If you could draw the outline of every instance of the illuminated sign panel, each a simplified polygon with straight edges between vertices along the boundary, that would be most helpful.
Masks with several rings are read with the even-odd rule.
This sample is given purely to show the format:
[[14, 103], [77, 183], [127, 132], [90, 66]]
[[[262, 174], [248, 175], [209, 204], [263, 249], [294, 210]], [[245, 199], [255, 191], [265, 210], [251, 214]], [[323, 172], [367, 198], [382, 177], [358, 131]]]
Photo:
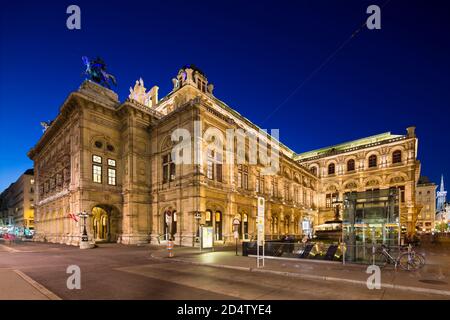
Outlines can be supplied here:
[[205, 227], [205, 226], [201, 228], [201, 233], [202, 237], [201, 242], [201, 247], [204, 248], [212, 248], [213, 246], [213, 227]]
[[265, 204], [265, 199], [262, 197], [258, 197], [258, 205], [257, 210], [258, 208], [257, 215], [257, 238], [258, 246], [263, 246], [264, 244], [264, 235], [265, 237], [264, 230], [264, 224]]

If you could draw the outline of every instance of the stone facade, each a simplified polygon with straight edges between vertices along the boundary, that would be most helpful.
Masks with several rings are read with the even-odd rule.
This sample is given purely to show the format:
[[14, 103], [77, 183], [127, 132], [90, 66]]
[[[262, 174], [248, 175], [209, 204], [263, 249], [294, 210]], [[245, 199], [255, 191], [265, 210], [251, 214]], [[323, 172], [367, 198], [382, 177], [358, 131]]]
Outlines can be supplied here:
[[419, 233], [431, 233], [434, 229], [435, 225], [436, 207], [436, 200], [435, 202], [437, 185], [431, 182], [425, 177], [421, 177], [417, 185], [416, 192], [416, 202], [419, 209], [420, 210], [418, 215], [417, 228]]
[[17, 181], [11, 184], [0, 196], [0, 226], [2, 225], [6, 226], [11, 225], [21, 228], [34, 229], [34, 197], [35, 193], [34, 186], [34, 176], [33, 169], [29, 169], [22, 174]]
[[[85, 211], [91, 215], [87, 222], [89, 238], [96, 241], [112, 241], [126, 244], [149, 243], [161, 243], [166, 240], [168, 232], [174, 234], [176, 244], [195, 246], [199, 225], [208, 225], [214, 228], [217, 244], [234, 243], [232, 220], [239, 219], [239, 237], [242, 241], [256, 236], [256, 218], [257, 196], [266, 198], [265, 231], [267, 238], [278, 238], [285, 235], [299, 237], [312, 231], [301, 228], [324, 222], [334, 214], [329, 206], [330, 194], [339, 194], [340, 199], [345, 191], [395, 187], [402, 190], [401, 220], [413, 233], [417, 215], [415, 200], [415, 185], [421, 168], [417, 159], [417, 139], [412, 127], [404, 137], [384, 134], [321, 150], [298, 154], [261, 132], [259, 128], [218, 99], [213, 94], [214, 87], [199, 69], [191, 66], [182, 68], [173, 80], [173, 90], [162, 99], [158, 100], [158, 86], [153, 86], [148, 93], [141, 78], [131, 90], [129, 98], [122, 104], [114, 92], [90, 81], [85, 81], [78, 90], [70, 94], [62, 106], [58, 115], [29, 154], [35, 165], [36, 195], [36, 240], [78, 245], [80, 240], [81, 222], [73, 219], [73, 215]], [[246, 163], [223, 162], [228, 150], [210, 148], [214, 137], [208, 136], [208, 132], [225, 135], [228, 129], [234, 129], [237, 135], [250, 132], [269, 145], [270, 155], [276, 148], [280, 155], [276, 175], [264, 175], [261, 163], [249, 164], [251, 137], [244, 138], [244, 153], [235, 155]], [[190, 163], [176, 164], [172, 158], [172, 150], [182, 143], [190, 143]], [[368, 166], [369, 157], [376, 154], [375, 167]], [[189, 134], [181, 140], [176, 129], [182, 129]], [[348, 170], [346, 165], [350, 159], [355, 160], [354, 169]], [[334, 164], [334, 174], [327, 171], [330, 164]], [[170, 231], [168, 220], [174, 222]]]
[[[174, 145], [171, 136], [175, 129], [182, 128], [194, 135], [195, 123], [199, 124], [202, 133], [213, 127], [224, 133], [229, 128], [257, 131], [257, 127], [212, 95], [213, 87], [199, 69], [186, 67], [173, 79], [174, 89], [159, 102], [157, 86], [147, 94], [142, 82], [137, 83], [128, 100], [121, 104], [115, 93], [89, 81], [84, 82], [78, 91], [71, 93], [62, 106], [59, 114], [29, 154], [35, 165], [36, 189], [36, 239], [40, 240], [77, 245], [80, 239], [81, 224], [68, 216], [84, 211], [91, 214], [88, 223], [89, 238], [98, 241], [111, 241], [129, 244], [164, 241], [168, 232], [167, 215], [173, 215], [175, 243], [190, 246], [194, 245], [199, 223], [214, 226], [217, 244], [234, 243], [232, 221], [236, 218], [240, 220], [239, 233], [241, 239], [252, 239], [256, 230], [256, 201], [258, 195], [266, 197], [266, 233], [270, 238], [288, 234], [301, 237], [302, 220], [317, 222], [317, 208], [316, 204], [318, 179], [292, 158], [293, 151], [282, 145], [280, 149], [280, 171], [274, 176], [261, 176], [262, 165], [220, 164], [216, 156], [199, 164], [174, 164], [169, 157]], [[201, 139], [197, 142], [207, 158], [208, 142]], [[200, 221], [195, 219], [196, 213], [201, 215]]]
[[343, 199], [345, 193], [354, 191], [359, 192], [382, 189], [395, 188], [399, 189], [400, 222], [404, 230], [410, 234], [414, 234], [419, 210], [416, 203], [416, 186], [420, 173], [420, 163], [417, 159], [417, 146], [418, 140], [415, 134], [415, 127], [409, 127], [406, 135], [394, 135], [389, 132], [337, 145], [300, 154], [296, 158], [298, 162], [304, 165], [319, 178], [318, 200], [320, 223], [334, 219], [333, 203]]

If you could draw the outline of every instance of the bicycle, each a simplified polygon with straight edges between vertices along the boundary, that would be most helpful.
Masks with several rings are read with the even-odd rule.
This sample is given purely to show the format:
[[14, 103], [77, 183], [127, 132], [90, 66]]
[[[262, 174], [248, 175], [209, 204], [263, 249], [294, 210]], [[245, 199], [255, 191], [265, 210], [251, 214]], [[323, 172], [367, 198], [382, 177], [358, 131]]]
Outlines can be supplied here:
[[411, 249], [413, 248], [411, 244], [407, 245], [405, 245], [400, 247], [400, 251], [402, 252], [406, 252], [413, 256], [415, 256], [419, 259], [420, 263], [419, 268], [422, 268], [425, 264], [425, 257], [423, 254], [415, 252], [415, 251]]
[[425, 263], [425, 258], [421, 254], [414, 252], [409, 246], [407, 252], [400, 253], [398, 257], [394, 258], [390, 253], [389, 248], [384, 245], [381, 245], [381, 250], [378, 250], [374, 257], [375, 258], [374, 263], [381, 267], [385, 267], [389, 263], [394, 264], [395, 270], [399, 265], [403, 270], [410, 271], [415, 271], [422, 267]]

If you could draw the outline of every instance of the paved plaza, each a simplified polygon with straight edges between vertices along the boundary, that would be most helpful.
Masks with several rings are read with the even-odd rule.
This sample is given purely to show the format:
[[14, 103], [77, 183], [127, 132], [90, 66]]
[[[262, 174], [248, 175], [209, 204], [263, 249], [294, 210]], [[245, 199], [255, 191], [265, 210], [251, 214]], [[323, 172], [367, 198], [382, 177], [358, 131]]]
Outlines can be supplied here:
[[[212, 300], [221, 299], [279, 299], [283, 300], [298, 299], [450, 299], [449, 274], [450, 256], [443, 247], [427, 253], [428, 265], [420, 271], [414, 272], [396, 271], [389, 268], [382, 271], [383, 287], [379, 290], [369, 290], [363, 283], [367, 277], [364, 266], [296, 260], [275, 260], [267, 259], [265, 268], [257, 270], [255, 257], [236, 257], [232, 248], [219, 248], [214, 252], [201, 252], [197, 249], [176, 247], [174, 258], [168, 258], [164, 247], [150, 246], [127, 246], [115, 244], [102, 244], [92, 250], [81, 250], [77, 247], [55, 244], [28, 242], [8, 243], [0, 242], [0, 294], [2, 299], [188, 299]], [[81, 289], [67, 289], [68, 276], [67, 268], [72, 265], [80, 266], [81, 275]]]

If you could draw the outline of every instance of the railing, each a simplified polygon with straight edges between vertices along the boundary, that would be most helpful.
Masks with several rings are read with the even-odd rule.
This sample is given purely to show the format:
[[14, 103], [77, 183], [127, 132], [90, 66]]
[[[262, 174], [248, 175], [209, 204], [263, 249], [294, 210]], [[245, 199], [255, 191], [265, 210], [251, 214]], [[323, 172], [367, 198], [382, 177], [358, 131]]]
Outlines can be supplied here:
[[[288, 241], [269, 241], [265, 241], [265, 255], [275, 257], [299, 259], [310, 259], [319, 260], [338, 261], [342, 261], [343, 255], [343, 246], [339, 244], [329, 243], [318, 243], [307, 242], [307, 243]], [[243, 255], [256, 255], [257, 247], [256, 242], [243, 242]]]
[[[172, 240], [175, 245], [183, 245], [183, 240], [188, 238], [191, 242], [192, 240], [192, 245], [199, 242], [200, 241], [198, 236], [186, 235], [179, 235], [175, 234], [172, 236]], [[164, 234], [161, 234], [153, 236], [151, 236], [151, 239], [155, 239], [160, 246], [162, 241], [168, 241], [169, 235], [168, 233]]]
[[[362, 244], [360, 245], [345, 245], [343, 259], [343, 263], [368, 264], [372, 264], [375, 260], [376, 254], [377, 256], [380, 252], [383, 244]], [[389, 246], [384, 246], [390, 253], [393, 257], [397, 257], [401, 251], [404, 251], [408, 249], [408, 245], [393, 245]]]
[[244, 233], [244, 240], [248, 241], [252, 241], [254, 239], [255, 235], [254, 233]]
[[[306, 243], [290, 241], [270, 241], [265, 241], [265, 255], [274, 257], [283, 258], [301, 259], [314, 260], [333, 261], [345, 263], [368, 264], [372, 264], [374, 260], [375, 255], [380, 252], [381, 244], [353, 245], [347, 245], [343, 243], [306, 242]], [[243, 243], [243, 256], [257, 255], [257, 246], [256, 242], [252, 241]], [[388, 249], [394, 257], [398, 256], [402, 250], [406, 250], [406, 246], [390, 246]]]
[[162, 234], [153, 236], [150, 237], [152, 238], [156, 238], [156, 239], [159, 245], [160, 243], [161, 245], [161, 239], [165, 237], [168, 237], [169, 234], [167, 232], [166, 234]]

